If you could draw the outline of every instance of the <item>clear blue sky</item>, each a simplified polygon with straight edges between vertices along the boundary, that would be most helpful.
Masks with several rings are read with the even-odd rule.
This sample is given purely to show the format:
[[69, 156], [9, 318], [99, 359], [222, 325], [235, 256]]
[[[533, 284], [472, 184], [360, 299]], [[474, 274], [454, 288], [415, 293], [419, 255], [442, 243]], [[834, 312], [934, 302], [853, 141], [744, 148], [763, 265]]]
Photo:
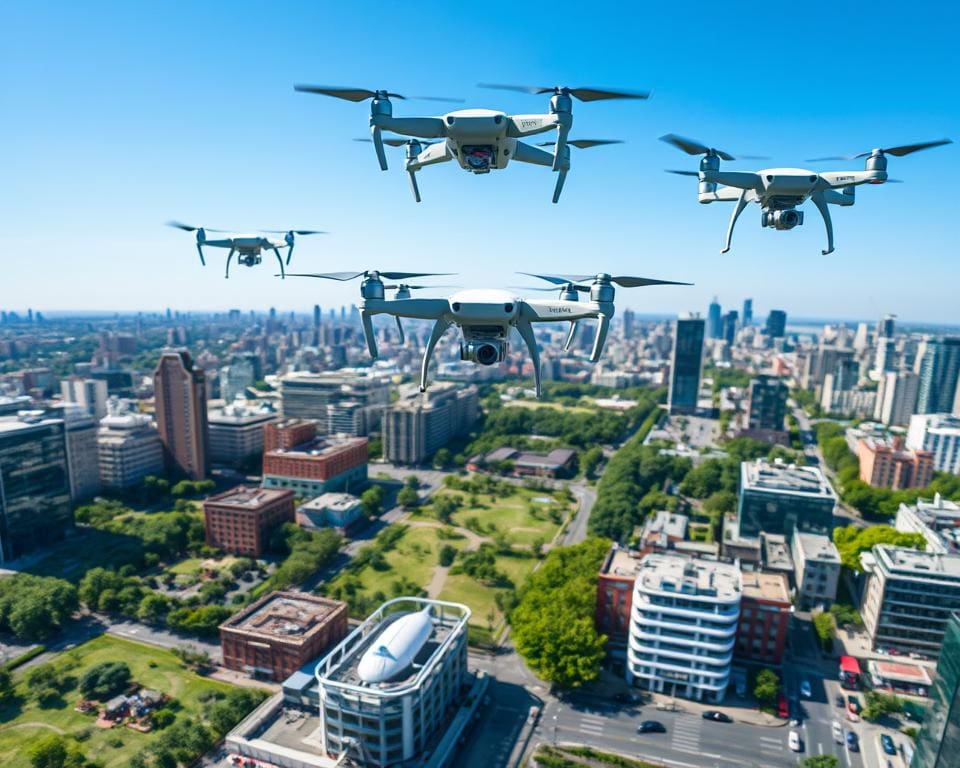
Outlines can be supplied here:
[[[516, 285], [513, 270], [588, 272], [598, 270], [696, 282], [696, 287], [621, 290], [618, 303], [646, 313], [704, 309], [714, 293], [729, 307], [752, 295], [757, 315], [779, 306], [796, 316], [875, 317], [893, 311], [904, 319], [959, 323], [957, 223], [960, 144], [890, 161], [890, 174], [908, 183], [859, 189], [856, 207], [834, 210], [838, 251], [824, 258], [822, 223], [808, 202], [806, 225], [791, 232], [762, 230], [756, 205], [744, 211], [730, 254], [719, 254], [730, 206], [696, 204], [695, 180], [664, 174], [663, 168], [696, 168], [696, 161], [656, 140], [667, 131], [690, 135], [731, 152], [772, 155], [771, 165], [798, 165], [805, 158], [948, 136], [960, 140], [956, 35], [960, 18], [956, 3], [813, 3], [758, 6], [754, 3], [407, 3], [331, 2], [89, 3], [13, 2], [0, 6], [0, 232], [4, 245], [0, 307], [19, 309], [304, 308], [357, 301], [358, 285], [274, 279], [270, 262], [221, 277], [225, 252], [213, 251], [202, 269], [190, 235], [162, 226], [170, 217], [221, 229], [317, 227], [332, 233], [299, 241], [293, 267], [305, 271], [381, 268], [460, 272], [463, 285]], [[479, 81], [624, 87], [653, 90], [650, 102], [575, 103], [575, 135], [624, 139], [626, 144], [575, 153], [561, 204], [549, 203], [555, 176], [546, 169], [523, 165], [475, 178], [449, 163], [420, 173], [423, 204], [413, 203], [397, 150], [387, 174], [378, 170], [371, 147], [350, 140], [367, 134], [368, 106], [293, 92], [294, 82], [349, 85], [464, 97], [468, 105], [523, 113], [545, 110], [546, 98], [475, 89]], [[395, 115], [436, 114], [437, 104], [398, 101]]]

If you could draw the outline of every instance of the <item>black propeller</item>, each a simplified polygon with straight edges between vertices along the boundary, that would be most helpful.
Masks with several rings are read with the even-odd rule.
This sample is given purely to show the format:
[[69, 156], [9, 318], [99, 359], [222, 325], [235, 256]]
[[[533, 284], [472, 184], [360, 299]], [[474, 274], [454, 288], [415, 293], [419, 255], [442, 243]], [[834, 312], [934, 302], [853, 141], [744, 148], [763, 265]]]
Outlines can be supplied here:
[[[568, 140], [567, 144], [580, 148], [588, 148], [605, 145], [624, 143], [622, 140], [585, 139], [575, 139], [573, 140]], [[552, 146], [556, 144], [555, 140], [554, 141], [540, 142], [536, 146]]]
[[[383, 143], [393, 147], [399, 147], [408, 145], [413, 143], [417, 143], [425, 148], [437, 142], [430, 142], [419, 139], [405, 139], [390, 137], [383, 139]], [[372, 139], [368, 138], [354, 138], [353, 140], [357, 142], [373, 143]]]
[[294, 86], [296, 91], [330, 96], [354, 102], [359, 102], [376, 97], [385, 98], [394, 98], [404, 100], [411, 99], [453, 103], [464, 103], [463, 99], [443, 97], [423, 96], [405, 96], [400, 94], [382, 90], [378, 91], [360, 88], [329, 86], [319, 86], [298, 84]]
[[[650, 278], [627, 276], [607, 276], [606, 279], [622, 287], [638, 287], [654, 285], [692, 285], [692, 283], [662, 280]], [[596, 281], [600, 276], [596, 275], [548, 275], [521, 272], [517, 273], [542, 279], [557, 285], [564, 285], [568, 283], [579, 283]], [[575, 286], [579, 290], [586, 286]]]
[[260, 230], [261, 232], [273, 234], [287, 234], [292, 232], [293, 234], [300, 235], [326, 234], [329, 232], [317, 230]]
[[673, 146], [690, 155], [715, 155], [724, 160], [731, 161], [737, 159], [728, 153], [715, 148], [709, 147], [694, 139], [687, 138], [674, 134], [666, 134], [659, 139]]
[[851, 155], [832, 156], [809, 159], [806, 162], [835, 161], [845, 161], [863, 158], [872, 155], [874, 151], [878, 151], [882, 154], [887, 154], [899, 157], [923, 150], [953, 143], [951, 139], [947, 138], [943, 139], [906, 145], [878, 149]]
[[450, 275], [456, 273], [422, 273], [400, 272], [391, 272], [368, 270], [367, 271], [353, 272], [309, 273], [288, 273], [288, 276], [295, 276], [328, 279], [340, 281], [347, 281], [361, 277], [365, 277], [373, 275], [392, 280], [400, 280], [417, 277]]
[[507, 90], [537, 95], [543, 94], [569, 95], [583, 102], [618, 99], [647, 99], [651, 96], [649, 91], [636, 91], [616, 90], [587, 87], [572, 88], [561, 86], [543, 87], [480, 83], [477, 87], [492, 89]]
[[699, 176], [699, 172], [695, 171], [681, 170], [670, 169], [666, 169], [666, 172], [675, 174], [679, 175], [697, 177]]

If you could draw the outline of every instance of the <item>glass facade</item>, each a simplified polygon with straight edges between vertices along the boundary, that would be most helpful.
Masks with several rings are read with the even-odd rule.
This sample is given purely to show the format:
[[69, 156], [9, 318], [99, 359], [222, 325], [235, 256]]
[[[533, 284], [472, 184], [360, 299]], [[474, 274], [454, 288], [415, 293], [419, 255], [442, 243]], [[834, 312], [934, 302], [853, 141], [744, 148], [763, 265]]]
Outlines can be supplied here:
[[910, 768], [956, 768], [960, 752], [960, 614], [955, 613], [949, 621], [937, 667], [936, 678], [931, 694], [932, 704], [924, 721]]
[[677, 322], [671, 366], [669, 394], [669, 413], [693, 414], [696, 410], [700, 381], [704, 334], [704, 320], [700, 318], [681, 318]]
[[73, 522], [71, 506], [65, 427], [61, 420], [42, 419], [34, 422], [7, 421], [0, 426], [0, 563], [9, 560], [63, 535]]
[[835, 501], [832, 497], [813, 498], [794, 494], [748, 488], [741, 490], [738, 514], [739, 532], [740, 537], [758, 537], [761, 531], [770, 533], [790, 536], [796, 530], [829, 535], [831, 531]]

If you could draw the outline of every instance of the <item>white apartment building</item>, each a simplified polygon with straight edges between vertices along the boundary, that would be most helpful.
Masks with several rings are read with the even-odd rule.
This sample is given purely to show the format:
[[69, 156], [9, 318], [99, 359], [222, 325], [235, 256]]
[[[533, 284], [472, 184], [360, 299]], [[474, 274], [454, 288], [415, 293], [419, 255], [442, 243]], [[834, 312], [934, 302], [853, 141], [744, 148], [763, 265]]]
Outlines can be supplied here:
[[911, 416], [908, 431], [906, 443], [907, 448], [914, 450], [920, 449], [934, 452], [934, 470], [960, 475], [960, 417], [944, 413], [942, 414], [919, 414]]
[[115, 491], [126, 489], [136, 485], [149, 475], [164, 476], [163, 446], [157, 428], [148, 416], [118, 409], [100, 421], [97, 443], [101, 485], [106, 489]]
[[107, 413], [108, 386], [106, 380], [85, 379], [74, 375], [61, 381], [61, 393], [64, 402], [82, 406], [88, 414], [98, 420], [102, 419]]
[[791, 550], [794, 564], [798, 598], [801, 609], [806, 610], [818, 606], [827, 606], [835, 601], [841, 566], [841, 561], [838, 550], [828, 536], [810, 533], [795, 533], [791, 541]]
[[942, 498], [938, 492], [933, 500], [918, 499], [915, 505], [901, 504], [896, 515], [895, 526], [898, 531], [923, 534], [926, 544], [926, 551], [934, 553], [960, 553], [960, 504]]
[[632, 601], [627, 654], [627, 683], [644, 689], [703, 701], [721, 702], [728, 686], [739, 617], [742, 586], [740, 570], [734, 565], [663, 554], [647, 554], [639, 564]]

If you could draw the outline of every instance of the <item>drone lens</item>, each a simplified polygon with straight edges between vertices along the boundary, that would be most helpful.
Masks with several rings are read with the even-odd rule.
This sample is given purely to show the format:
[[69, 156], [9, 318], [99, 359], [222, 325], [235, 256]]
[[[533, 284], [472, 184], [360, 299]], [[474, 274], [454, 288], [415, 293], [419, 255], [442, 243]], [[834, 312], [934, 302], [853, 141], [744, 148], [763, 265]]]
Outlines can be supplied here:
[[484, 365], [493, 365], [497, 360], [498, 355], [497, 350], [492, 344], [482, 344], [477, 348], [476, 357], [478, 362]]
[[514, 305], [511, 303], [505, 303], [504, 308], [506, 313], [510, 313], [514, 310]]

